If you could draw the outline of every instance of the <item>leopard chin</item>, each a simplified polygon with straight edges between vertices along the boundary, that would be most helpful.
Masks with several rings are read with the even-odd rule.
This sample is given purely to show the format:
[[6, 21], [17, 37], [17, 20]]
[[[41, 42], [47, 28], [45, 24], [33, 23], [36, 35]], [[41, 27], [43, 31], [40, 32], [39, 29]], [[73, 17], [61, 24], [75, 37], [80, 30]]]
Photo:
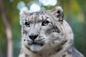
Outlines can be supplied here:
[[30, 46], [30, 50], [33, 52], [37, 53], [38, 52], [42, 49], [42, 46], [40, 45], [36, 45], [34, 44]]
[[26, 48], [35, 53], [37, 53], [42, 50], [44, 46], [44, 42], [40, 41], [42, 42], [35, 42], [35, 41], [31, 43], [28, 43], [28, 45], [26, 45]]

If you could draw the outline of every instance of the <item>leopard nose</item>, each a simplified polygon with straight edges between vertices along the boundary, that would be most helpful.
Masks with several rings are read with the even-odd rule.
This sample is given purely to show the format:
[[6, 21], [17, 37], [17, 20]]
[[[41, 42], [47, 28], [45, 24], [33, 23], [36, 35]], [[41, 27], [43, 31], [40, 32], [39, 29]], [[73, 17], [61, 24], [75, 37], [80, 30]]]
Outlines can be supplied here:
[[29, 38], [33, 40], [34, 40], [39, 36], [37, 35], [29, 35]]

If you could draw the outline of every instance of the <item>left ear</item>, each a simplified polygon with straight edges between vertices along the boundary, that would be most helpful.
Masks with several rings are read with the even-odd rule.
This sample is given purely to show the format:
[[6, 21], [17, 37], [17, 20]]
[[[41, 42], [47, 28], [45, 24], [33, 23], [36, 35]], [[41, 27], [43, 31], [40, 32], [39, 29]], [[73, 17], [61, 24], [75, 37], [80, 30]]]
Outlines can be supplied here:
[[58, 21], [63, 22], [63, 20], [64, 16], [62, 7], [58, 6], [53, 10], [52, 14], [57, 18], [58, 18]]

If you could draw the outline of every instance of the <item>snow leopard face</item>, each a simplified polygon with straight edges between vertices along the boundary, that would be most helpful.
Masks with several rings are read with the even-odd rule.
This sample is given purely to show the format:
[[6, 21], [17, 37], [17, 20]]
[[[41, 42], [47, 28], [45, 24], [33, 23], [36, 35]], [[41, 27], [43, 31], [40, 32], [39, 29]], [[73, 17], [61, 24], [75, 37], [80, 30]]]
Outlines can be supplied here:
[[25, 47], [29, 50], [33, 52], [35, 52], [48, 51], [49, 49], [53, 49], [57, 47], [58, 49], [59, 47], [65, 40], [64, 33], [62, 28], [61, 25], [63, 21], [62, 17], [63, 19], [63, 16], [61, 10], [59, 10], [55, 13], [58, 13], [54, 15], [54, 13], [51, 14], [51, 13], [44, 11], [37, 12], [31, 13], [25, 12], [20, 15], [20, 22], [21, 26], [22, 38], [22, 42]]

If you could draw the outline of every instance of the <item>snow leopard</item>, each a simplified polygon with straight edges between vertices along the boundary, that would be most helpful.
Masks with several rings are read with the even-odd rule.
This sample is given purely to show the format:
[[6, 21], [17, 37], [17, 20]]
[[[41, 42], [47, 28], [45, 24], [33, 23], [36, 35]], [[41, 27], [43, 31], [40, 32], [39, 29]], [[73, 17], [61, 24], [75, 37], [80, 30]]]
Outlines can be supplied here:
[[66, 20], [64, 20], [64, 18], [63, 9], [59, 6], [54, 9], [55, 10], [50, 11], [42, 10], [38, 12], [34, 12], [30, 13], [28, 9], [28, 11], [22, 11], [24, 12], [20, 13], [20, 17], [21, 33], [21, 50], [19, 56], [20, 57], [85, 57], [74, 47], [73, 42], [74, 44], [73, 40], [74, 42], [74, 35], [72, 30], [70, 26]]

